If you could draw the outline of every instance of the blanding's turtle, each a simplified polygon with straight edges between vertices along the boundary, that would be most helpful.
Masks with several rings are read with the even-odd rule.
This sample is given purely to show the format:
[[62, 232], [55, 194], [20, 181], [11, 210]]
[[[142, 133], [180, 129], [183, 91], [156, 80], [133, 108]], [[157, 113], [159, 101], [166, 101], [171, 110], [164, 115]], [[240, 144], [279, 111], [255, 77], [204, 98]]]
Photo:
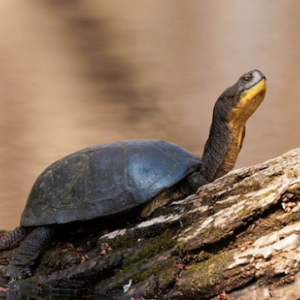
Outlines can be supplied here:
[[45, 249], [51, 240], [55, 232], [65, 225], [74, 222], [96, 220], [100, 224], [105, 217], [118, 218], [125, 216], [148, 216], [156, 209], [171, 200], [182, 198], [196, 191], [198, 187], [213, 181], [227, 173], [233, 168], [242, 145], [245, 133], [245, 124], [247, 120], [254, 112], [263, 100], [266, 90], [266, 78], [260, 71], [254, 70], [245, 74], [232, 86], [226, 89], [218, 99], [214, 107], [213, 118], [208, 139], [205, 146], [202, 158], [168, 142], [153, 140], [130, 140], [90, 147], [65, 157], [49, 166], [37, 179], [32, 189], [18, 227], [0, 240], [0, 250], [18, 246], [9, 264], [3, 271], [7, 277], [14, 279], [20, 279], [32, 274], [31, 268], [38, 257]]

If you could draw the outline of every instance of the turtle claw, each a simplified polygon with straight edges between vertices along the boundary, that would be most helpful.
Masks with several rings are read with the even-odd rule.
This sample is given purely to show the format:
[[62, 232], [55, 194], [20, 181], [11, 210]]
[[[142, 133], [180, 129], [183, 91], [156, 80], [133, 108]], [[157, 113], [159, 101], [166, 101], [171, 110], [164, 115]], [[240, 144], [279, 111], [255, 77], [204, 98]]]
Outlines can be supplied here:
[[3, 274], [3, 276], [10, 280], [9, 284], [10, 283], [12, 283], [17, 280], [21, 280], [29, 276], [32, 276], [31, 268], [27, 266], [17, 266], [12, 264], [8, 264], [10, 265], [0, 267]]
[[27, 265], [24, 269], [25, 273], [26, 273], [26, 277], [30, 277], [33, 276], [32, 268], [28, 266]]

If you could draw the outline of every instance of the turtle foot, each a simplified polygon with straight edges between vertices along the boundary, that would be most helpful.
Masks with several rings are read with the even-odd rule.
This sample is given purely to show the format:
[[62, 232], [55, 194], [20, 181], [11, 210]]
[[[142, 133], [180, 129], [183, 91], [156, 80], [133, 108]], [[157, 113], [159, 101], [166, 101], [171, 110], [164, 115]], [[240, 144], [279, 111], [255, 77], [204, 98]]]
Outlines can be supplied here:
[[1, 271], [3, 274], [3, 276], [11, 280], [11, 281], [20, 280], [32, 275], [32, 271], [30, 267], [26, 266], [17, 266], [13, 264], [10, 263], [9, 265], [5, 266], [1, 266]]

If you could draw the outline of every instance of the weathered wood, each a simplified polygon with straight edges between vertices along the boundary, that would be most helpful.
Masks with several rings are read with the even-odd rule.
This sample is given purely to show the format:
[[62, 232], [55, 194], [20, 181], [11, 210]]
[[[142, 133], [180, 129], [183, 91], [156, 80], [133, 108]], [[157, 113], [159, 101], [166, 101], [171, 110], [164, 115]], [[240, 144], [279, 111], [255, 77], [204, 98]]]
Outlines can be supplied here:
[[[83, 238], [81, 234], [70, 238], [75, 248], [61, 250], [61, 244], [56, 244], [43, 255], [41, 262], [36, 270], [36, 276], [14, 284], [20, 286], [74, 288], [82, 287], [78, 283], [90, 284], [94, 286], [96, 293], [104, 294], [113, 292], [122, 293], [124, 286], [130, 283], [126, 295], [130, 297], [156, 297], [168, 299], [218, 299], [218, 294], [225, 290], [228, 299], [300, 299], [300, 205], [298, 201], [300, 193], [300, 148], [291, 151], [275, 159], [247, 168], [236, 170], [208, 185], [201, 187], [196, 194], [183, 200], [172, 203], [156, 212], [151, 218], [104, 234], [93, 232]], [[51, 276], [44, 276], [53, 272], [57, 272]]]

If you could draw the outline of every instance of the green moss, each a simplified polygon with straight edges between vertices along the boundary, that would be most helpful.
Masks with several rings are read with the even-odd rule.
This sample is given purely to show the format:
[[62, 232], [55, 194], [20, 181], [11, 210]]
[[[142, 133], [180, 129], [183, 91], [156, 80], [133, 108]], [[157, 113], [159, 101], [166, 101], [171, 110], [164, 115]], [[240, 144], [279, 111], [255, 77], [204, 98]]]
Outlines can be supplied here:
[[223, 271], [226, 265], [231, 258], [231, 255], [225, 253], [214, 255], [208, 259], [202, 262], [192, 265], [187, 269], [186, 274], [187, 276], [191, 276], [192, 281], [195, 285], [203, 287], [208, 285], [210, 286], [222, 281], [223, 277]]
[[102, 280], [98, 285], [96, 289], [106, 289], [109, 287], [114, 288], [119, 285], [127, 284], [129, 279], [132, 279], [133, 283], [140, 282], [146, 279], [153, 274], [169, 274], [162, 282], [163, 285], [167, 284], [171, 279], [170, 278], [173, 270], [165, 271], [174, 266], [174, 260], [166, 261], [163, 260], [163, 263], [156, 262], [156, 258], [162, 253], [170, 249], [174, 246], [176, 241], [172, 239], [175, 233], [171, 230], [167, 230], [159, 236], [151, 238], [144, 242], [136, 243], [134, 251], [132, 251], [124, 257], [122, 269], [111, 278]]
[[[222, 194], [221, 196], [217, 195], [212, 196], [208, 196], [202, 201], [209, 206], [213, 207], [214, 212], [217, 212], [233, 205], [241, 201], [242, 200], [246, 199], [246, 195], [247, 195], [252, 192], [256, 192], [262, 188], [261, 183], [258, 181], [252, 181], [244, 184], [234, 189]], [[219, 201], [229, 196], [237, 196], [235, 195], [239, 196], [235, 200], [228, 202], [222, 203], [222, 201]], [[262, 196], [263, 198], [276, 191], [271, 191], [264, 194]]]
[[[203, 245], [208, 243], [212, 243], [219, 240], [225, 235], [226, 231], [226, 228], [225, 230], [220, 228], [221, 227], [216, 227], [212, 225], [209, 225], [206, 230], [202, 230], [201, 237], [202, 242], [203, 240]], [[196, 231], [199, 230], [200, 225], [206, 220], [204, 219], [203, 219], [198, 222], [192, 225], [190, 230], [186, 233], [186, 236], [191, 235]], [[184, 240], [181, 240], [183, 241], [177, 243], [178, 248], [182, 251], [185, 252], [189, 250]], [[198, 246], [201, 247], [201, 246], [202, 245]]]
[[223, 236], [225, 231], [219, 227], [211, 226], [209, 228], [204, 231], [202, 235], [202, 239], [205, 240], [209, 239], [211, 241], [216, 241], [218, 240]]
[[106, 238], [102, 238], [100, 242], [101, 243], [108, 243], [112, 249], [117, 249], [130, 248], [136, 244], [137, 242], [137, 238], [136, 238], [129, 233], [127, 233], [123, 235], [119, 235], [112, 239]]
[[241, 201], [245, 197], [241, 196], [237, 198], [236, 199], [229, 202], [222, 202], [216, 203], [216, 204], [213, 208], [213, 210], [215, 213], [232, 206], [233, 205]]
[[179, 227], [178, 224], [165, 224], [165, 226], [160, 223], [158, 227], [154, 225], [147, 228], [143, 228], [131, 230], [129, 229], [124, 235], [119, 235], [112, 239], [106, 238], [101, 238], [100, 243], [108, 243], [112, 249], [126, 249], [134, 247], [140, 242], [138, 241], [144, 241], [148, 240], [152, 238], [160, 237], [164, 238], [166, 236], [175, 234]]
[[[249, 224], [248, 228], [236, 237], [234, 244], [230, 247], [232, 248], [236, 247], [240, 245], [245, 241], [251, 241], [253, 242], [263, 236], [275, 231], [282, 229], [285, 224], [292, 223], [289, 221], [296, 219], [290, 214], [285, 214], [282, 210], [278, 210], [264, 218], [260, 218], [255, 224]], [[300, 212], [297, 216], [300, 217]]]
[[[96, 289], [102, 291], [115, 291], [121, 288], [131, 280], [132, 280], [132, 284], [139, 283], [149, 279], [153, 274], [155, 277], [156, 287], [161, 291], [165, 290], [174, 282], [179, 271], [176, 262], [176, 258], [171, 257], [165, 260], [160, 258], [159, 253], [157, 256], [153, 257], [146, 262], [138, 261], [123, 269], [116, 274], [112, 277], [107, 279], [101, 280], [97, 285]], [[148, 291], [152, 297], [154, 292]], [[147, 291], [144, 292], [147, 294]]]
[[175, 245], [175, 240], [173, 240], [173, 232], [169, 230], [167, 230], [161, 235], [157, 237], [151, 238], [141, 245], [141, 248], [137, 247], [136, 251], [129, 257], [128, 258], [131, 262], [135, 262], [142, 263], [153, 257], [158, 254], [167, 250], [171, 248]]

